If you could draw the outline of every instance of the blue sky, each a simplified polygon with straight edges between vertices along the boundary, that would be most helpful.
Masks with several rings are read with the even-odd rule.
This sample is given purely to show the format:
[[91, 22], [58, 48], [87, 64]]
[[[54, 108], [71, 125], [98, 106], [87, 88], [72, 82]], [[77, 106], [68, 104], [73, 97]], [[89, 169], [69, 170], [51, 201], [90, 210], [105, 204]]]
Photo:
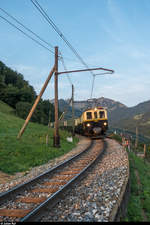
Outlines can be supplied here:
[[[113, 75], [96, 76], [94, 86], [93, 97], [106, 97], [120, 102], [130, 107], [144, 101], [150, 100], [149, 94], [150, 80], [150, 31], [149, 27], [150, 23], [150, 0], [87, 0], [38, 0], [49, 16], [54, 22], [83, 59], [89, 67], [102, 67], [115, 70]], [[0, 18], [0, 60], [10, 67], [23, 74], [24, 78], [33, 86], [38, 94], [48, 75], [54, 63], [54, 55], [25, 36], [5, 21]], [[22, 23], [52, 45], [53, 46], [58, 46], [64, 57], [65, 64], [68, 70], [79, 69], [85, 68], [65, 43], [41, 15], [31, 2], [30, 0], [0, 0], [0, 7], [12, 15]], [[92, 86], [92, 75], [87, 71], [82, 73], [70, 74], [71, 80], [75, 87], [75, 100], [85, 100], [90, 98]], [[71, 86], [66, 75], [59, 75], [59, 98], [67, 99], [71, 97]], [[50, 99], [54, 98], [54, 81], [53, 77], [43, 95], [43, 99]], [[0, 10], [0, 14], [26, 32], [24, 29]], [[59, 62], [59, 72], [64, 70], [61, 62]], [[54, 51], [53, 47], [49, 47], [50, 50]]]

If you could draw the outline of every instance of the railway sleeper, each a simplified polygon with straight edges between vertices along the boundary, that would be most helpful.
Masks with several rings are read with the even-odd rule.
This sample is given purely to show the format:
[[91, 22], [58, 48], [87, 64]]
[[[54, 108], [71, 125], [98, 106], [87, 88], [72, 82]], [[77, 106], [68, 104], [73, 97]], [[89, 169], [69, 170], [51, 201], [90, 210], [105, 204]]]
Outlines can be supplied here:
[[32, 209], [0, 209], [0, 216], [11, 217], [21, 218], [27, 215]]

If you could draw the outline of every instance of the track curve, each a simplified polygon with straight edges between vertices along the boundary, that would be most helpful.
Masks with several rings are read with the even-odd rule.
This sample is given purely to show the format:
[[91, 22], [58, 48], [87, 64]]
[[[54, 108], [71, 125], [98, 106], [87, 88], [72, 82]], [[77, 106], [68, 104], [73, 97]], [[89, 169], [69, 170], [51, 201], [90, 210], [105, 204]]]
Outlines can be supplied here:
[[43, 210], [50, 204], [51, 208], [59, 199], [64, 191], [66, 191], [78, 178], [82, 176], [87, 169], [103, 154], [105, 145], [102, 140], [92, 140], [90, 146], [84, 151], [77, 155], [62, 163], [48, 171], [35, 178], [8, 191], [0, 195], [0, 221], [7, 222], [14, 222], [21, 221], [19, 222], [29, 221], [33, 221], [38, 220]]

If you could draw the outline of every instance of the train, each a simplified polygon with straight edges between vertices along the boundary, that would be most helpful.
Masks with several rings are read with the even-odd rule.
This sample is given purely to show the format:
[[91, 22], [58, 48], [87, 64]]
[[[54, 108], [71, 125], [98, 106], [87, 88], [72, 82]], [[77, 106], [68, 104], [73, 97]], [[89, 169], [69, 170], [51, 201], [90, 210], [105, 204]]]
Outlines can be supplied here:
[[101, 135], [105, 135], [108, 128], [108, 124], [107, 109], [99, 106], [100, 107], [96, 107], [85, 110], [80, 117], [75, 119], [75, 131], [76, 133], [90, 137], [97, 137]]

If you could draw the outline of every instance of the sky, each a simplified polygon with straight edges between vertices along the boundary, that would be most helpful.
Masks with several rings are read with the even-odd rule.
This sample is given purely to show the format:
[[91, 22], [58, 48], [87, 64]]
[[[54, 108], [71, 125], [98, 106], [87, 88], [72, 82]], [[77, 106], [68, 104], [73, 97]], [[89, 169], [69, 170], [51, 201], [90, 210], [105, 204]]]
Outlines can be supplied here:
[[[98, 98], [103, 97], [112, 99], [120, 102], [129, 107], [134, 106], [142, 102], [150, 100], [149, 92], [150, 81], [150, 0], [88, 0], [38, 0], [39, 3], [58, 28], [88, 66], [90, 68], [102, 67], [116, 71], [112, 74], [98, 75], [95, 78], [93, 93], [92, 98]], [[61, 61], [58, 62], [58, 71], [85, 69], [85, 67], [68, 46], [44, 18], [30, 0], [0, 0], [0, 37], [0, 60], [6, 65], [19, 73], [23, 74], [25, 80], [29, 81], [29, 84], [33, 86], [38, 95], [54, 64], [54, 47], [58, 46], [59, 51], [62, 53], [65, 65], [65, 70]], [[76, 73], [59, 75], [58, 84], [58, 95], [59, 99], [67, 99], [71, 98], [72, 82], [75, 90], [74, 96], [76, 101], [89, 99], [91, 96], [93, 76], [90, 72]], [[49, 46], [43, 43], [8, 16], [1, 9], [4, 10], [49, 43]], [[46, 99], [54, 99], [54, 75], [41, 98]], [[2, 17], [6, 19], [48, 48], [50, 51], [39, 45], [6, 22]], [[102, 73], [102, 71], [93, 71], [94, 74]]]

